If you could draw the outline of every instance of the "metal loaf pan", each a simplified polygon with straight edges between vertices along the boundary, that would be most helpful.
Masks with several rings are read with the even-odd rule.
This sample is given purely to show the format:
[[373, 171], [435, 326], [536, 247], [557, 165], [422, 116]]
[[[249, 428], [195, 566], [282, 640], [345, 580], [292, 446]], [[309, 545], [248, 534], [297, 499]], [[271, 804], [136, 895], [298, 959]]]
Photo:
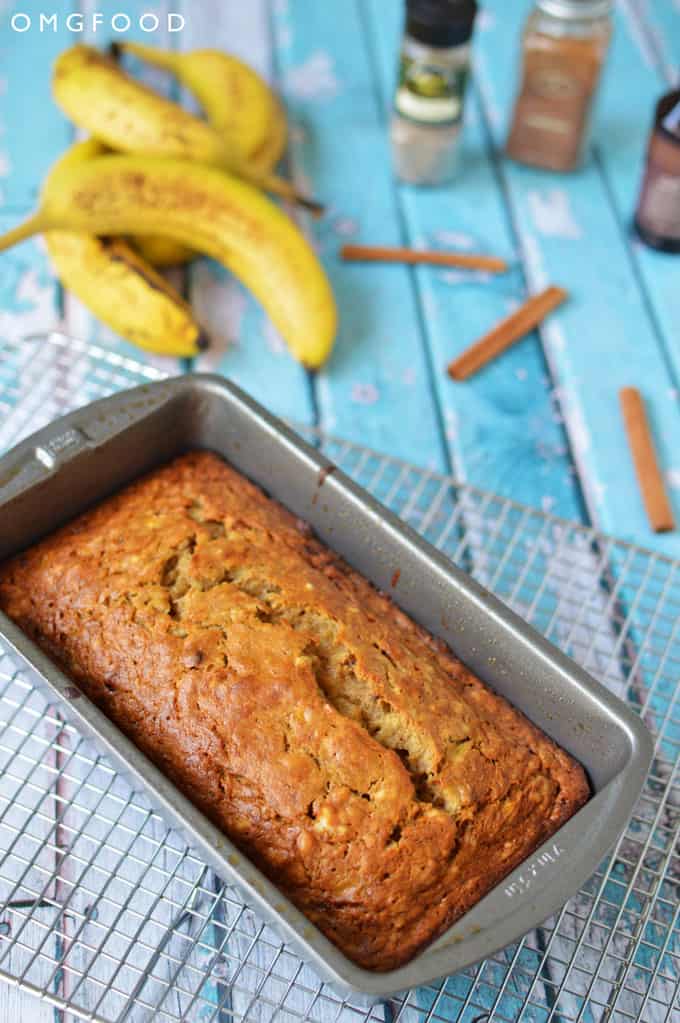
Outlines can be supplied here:
[[240, 886], [246, 900], [341, 994], [375, 1000], [460, 970], [515, 940], [556, 911], [593, 872], [626, 825], [648, 769], [652, 751], [651, 738], [638, 717], [497, 600], [232, 384], [215, 376], [193, 375], [145, 385], [90, 405], [64, 417], [30, 437], [0, 459], [0, 559], [21, 550], [136, 477], [186, 450], [211, 448], [311, 525], [319, 536], [381, 589], [390, 592], [398, 569], [397, 603], [430, 631], [444, 639], [473, 671], [507, 698], [586, 767], [595, 795], [569, 822], [451, 928], [406, 966], [387, 973], [366, 972], [341, 953], [84, 697], [74, 698], [74, 687], [52, 661], [1, 613], [0, 633], [32, 670], [33, 677], [64, 703], [64, 714], [103, 748], [136, 788], [143, 788], [169, 823], [177, 828], [223, 878]]

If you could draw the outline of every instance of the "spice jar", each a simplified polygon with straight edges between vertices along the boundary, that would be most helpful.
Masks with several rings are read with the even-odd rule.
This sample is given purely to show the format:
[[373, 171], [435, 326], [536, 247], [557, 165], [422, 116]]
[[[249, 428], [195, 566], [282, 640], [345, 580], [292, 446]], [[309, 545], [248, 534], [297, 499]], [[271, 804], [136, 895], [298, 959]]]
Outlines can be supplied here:
[[680, 252], [680, 89], [676, 89], [662, 97], [656, 108], [654, 123], [648, 146], [647, 159], [635, 220], [635, 227], [640, 238], [648, 245], [667, 252]]
[[523, 39], [523, 63], [520, 85], [507, 144], [507, 154], [517, 161], [557, 171], [571, 171], [581, 163], [587, 145], [592, 107], [611, 36], [611, 0], [538, 0], [526, 23]]
[[407, 16], [391, 125], [391, 139], [395, 171], [400, 180], [413, 184], [440, 185], [451, 179], [455, 171], [457, 144], [462, 122], [464, 98], [469, 71], [470, 44], [477, 7], [476, 0], [407, 0]]

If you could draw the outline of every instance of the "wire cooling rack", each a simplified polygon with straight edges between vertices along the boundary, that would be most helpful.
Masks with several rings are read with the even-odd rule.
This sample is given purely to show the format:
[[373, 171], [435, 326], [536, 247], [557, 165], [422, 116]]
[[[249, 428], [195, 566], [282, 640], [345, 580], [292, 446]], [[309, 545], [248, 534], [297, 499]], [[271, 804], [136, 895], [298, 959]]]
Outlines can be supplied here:
[[[680, 564], [348, 443], [312, 435], [336, 463], [490, 588], [641, 713], [657, 739], [655, 761], [629, 827], [612, 853], [582, 890], [551, 920], [490, 959], [447, 980], [369, 1009], [341, 1000], [244, 905], [237, 891], [221, 882], [71, 726], [32, 687], [5, 651], [0, 657], [0, 975], [78, 1018], [116, 1023], [187, 1020], [220, 1023], [234, 1020], [410, 1023], [494, 1021], [668, 1021], [680, 1019], [679, 852], [677, 842], [680, 819], [678, 679], [680, 674]], [[0, 448], [71, 408], [162, 374], [114, 354], [55, 335], [41, 342], [7, 347], [0, 353]]]

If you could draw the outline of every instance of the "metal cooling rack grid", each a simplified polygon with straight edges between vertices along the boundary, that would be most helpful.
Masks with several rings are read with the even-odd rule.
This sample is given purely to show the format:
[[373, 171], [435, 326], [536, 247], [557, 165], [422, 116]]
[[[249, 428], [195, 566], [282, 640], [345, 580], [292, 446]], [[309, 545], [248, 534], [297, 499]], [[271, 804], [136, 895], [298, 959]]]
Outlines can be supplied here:
[[[191, 1020], [224, 1023], [228, 1020], [417, 1023], [482, 1020], [593, 1023], [608, 1020], [672, 1021], [680, 1011], [680, 860], [677, 843], [680, 816], [678, 679], [680, 675], [680, 564], [349, 444], [316, 435], [331, 458], [635, 707], [657, 736], [655, 761], [631, 822], [614, 851], [576, 897], [545, 925], [490, 959], [438, 985], [411, 991], [400, 999], [368, 1010], [340, 1000], [244, 906], [237, 892], [221, 883], [146, 804], [28, 683], [6, 653], [0, 660], [0, 974], [80, 1017], [110, 1023]], [[55, 335], [45, 343], [4, 348], [0, 355], [0, 445], [4, 447], [70, 408], [160, 374], [155, 369]]]

